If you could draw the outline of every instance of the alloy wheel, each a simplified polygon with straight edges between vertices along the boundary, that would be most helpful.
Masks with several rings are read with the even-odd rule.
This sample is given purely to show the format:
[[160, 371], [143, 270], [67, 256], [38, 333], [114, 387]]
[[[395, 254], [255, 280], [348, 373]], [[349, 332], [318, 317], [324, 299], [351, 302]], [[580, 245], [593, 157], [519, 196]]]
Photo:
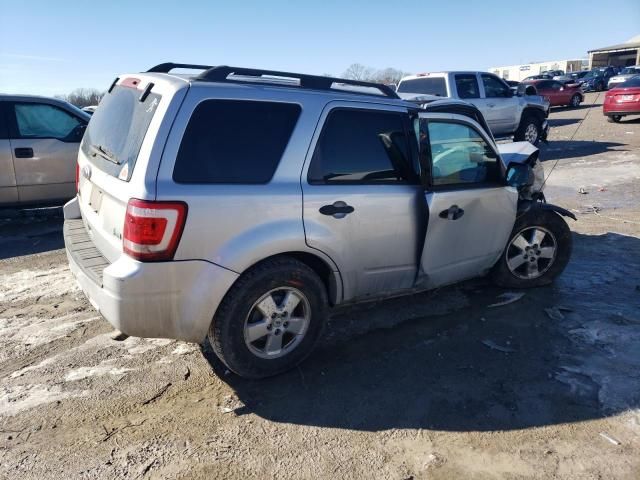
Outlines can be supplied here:
[[244, 334], [245, 344], [252, 353], [260, 358], [269, 359], [280, 358], [289, 353], [298, 346], [303, 339], [308, 329], [311, 317], [311, 311], [309, 302], [305, 295], [297, 289], [290, 287], [280, 287], [267, 292], [252, 305], [244, 324]]
[[534, 279], [539, 277], [545, 273], [551, 266], [554, 262], [557, 254], [557, 243], [553, 234], [548, 230], [539, 226], [525, 228], [513, 237], [506, 250], [506, 261], [510, 272], [515, 276], [522, 279]]
[[524, 134], [524, 139], [532, 144], [536, 143], [538, 139], [538, 135], [539, 135], [537, 126], [533, 123], [529, 123], [526, 128]]

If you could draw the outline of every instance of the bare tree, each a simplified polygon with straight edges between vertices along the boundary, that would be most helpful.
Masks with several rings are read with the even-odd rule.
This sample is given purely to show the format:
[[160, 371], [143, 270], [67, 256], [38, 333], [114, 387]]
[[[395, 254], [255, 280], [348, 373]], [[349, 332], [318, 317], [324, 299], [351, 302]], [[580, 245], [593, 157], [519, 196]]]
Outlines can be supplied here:
[[374, 70], [359, 63], [355, 63], [350, 66], [343, 74], [344, 78], [363, 81], [369, 81], [373, 79], [374, 75]]
[[105, 94], [105, 92], [101, 92], [95, 89], [78, 88], [66, 95], [62, 95], [58, 97], [80, 108], [97, 105]]
[[375, 75], [375, 81], [386, 84], [392, 84], [397, 85], [404, 76], [408, 75], [407, 73], [397, 69], [391, 68], [385, 68], [385, 69], [377, 71]]

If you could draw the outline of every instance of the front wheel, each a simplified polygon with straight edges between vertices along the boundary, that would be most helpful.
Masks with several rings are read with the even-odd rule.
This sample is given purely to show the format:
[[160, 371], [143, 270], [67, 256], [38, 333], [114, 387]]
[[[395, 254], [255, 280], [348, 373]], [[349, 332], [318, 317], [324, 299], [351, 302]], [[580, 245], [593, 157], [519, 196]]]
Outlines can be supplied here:
[[571, 98], [570, 102], [570, 106], [574, 108], [580, 107], [579, 106], [581, 102], [581, 98], [580, 95], [576, 94]]
[[556, 213], [552, 211], [539, 209], [534, 209], [522, 215], [517, 219], [506, 247], [499, 260], [494, 267], [491, 274], [495, 283], [501, 286], [511, 288], [525, 288], [541, 286], [549, 284], [564, 270], [571, 256], [572, 240], [570, 229], [564, 220]]
[[216, 312], [208, 334], [214, 352], [231, 371], [245, 378], [262, 378], [278, 374], [292, 368], [306, 358], [313, 349], [322, 331], [327, 316], [328, 302], [325, 286], [316, 273], [301, 261], [287, 257], [276, 257], [259, 264], [243, 274], [231, 288]]
[[527, 141], [534, 145], [537, 145], [541, 138], [542, 132], [542, 122], [539, 117], [533, 114], [525, 114], [521, 121], [520, 125], [514, 136], [514, 141]]

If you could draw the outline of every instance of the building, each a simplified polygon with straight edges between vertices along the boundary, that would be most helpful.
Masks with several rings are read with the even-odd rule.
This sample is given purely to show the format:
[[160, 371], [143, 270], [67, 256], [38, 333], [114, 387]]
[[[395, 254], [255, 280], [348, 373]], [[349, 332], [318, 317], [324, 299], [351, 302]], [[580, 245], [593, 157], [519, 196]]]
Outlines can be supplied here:
[[640, 65], [640, 35], [638, 35], [624, 43], [608, 47], [604, 47], [588, 51], [589, 57], [589, 68], [595, 68], [609, 65], [620, 66]]
[[506, 80], [521, 81], [525, 78], [532, 75], [537, 75], [544, 71], [551, 70], [561, 70], [566, 73], [569, 72], [580, 71], [582, 68], [583, 61], [579, 59], [577, 60], [563, 60], [542, 62], [538, 62], [526, 64], [490, 68], [489, 71], [497, 75]]

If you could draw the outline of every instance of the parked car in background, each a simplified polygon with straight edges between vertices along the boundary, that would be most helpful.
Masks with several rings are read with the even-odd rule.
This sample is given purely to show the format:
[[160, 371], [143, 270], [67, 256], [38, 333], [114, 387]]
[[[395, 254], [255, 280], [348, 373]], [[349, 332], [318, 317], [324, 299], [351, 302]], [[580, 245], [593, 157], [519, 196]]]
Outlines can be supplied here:
[[585, 91], [602, 91], [607, 89], [609, 79], [615, 75], [615, 70], [611, 67], [604, 67], [598, 68], [592, 70], [580, 79], [581, 88]]
[[500, 78], [489, 72], [459, 71], [450, 72], [426, 73], [404, 77], [399, 83], [397, 92], [402, 98], [425, 103], [445, 97], [463, 100], [476, 106], [483, 114], [494, 136], [499, 137], [512, 137], [517, 141], [525, 140], [535, 144], [546, 138], [548, 131], [547, 117], [549, 110], [549, 103], [540, 97], [516, 93]]
[[580, 71], [567, 73], [567, 75], [574, 79], [577, 82], [585, 76], [591, 71], [589, 70], [582, 70]]
[[534, 80], [529, 82], [525, 82], [535, 86], [538, 93], [540, 95], [548, 100], [551, 106], [565, 106], [578, 107], [583, 100], [584, 102], [584, 96], [580, 88], [580, 86], [574, 83], [567, 84], [554, 80]]
[[[231, 371], [248, 378], [269, 377], [294, 367], [310, 354], [322, 333], [330, 306], [379, 299], [431, 289], [488, 274], [498, 284], [509, 289], [550, 284], [570, 262], [572, 235], [561, 214], [576, 219], [571, 212], [544, 202], [542, 169], [537, 148], [526, 142], [498, 145], [477, 120], [483, 118], [476, 107], [456, 100], [438, 100], [422, 108], [402, 100], [385, 85], [292, 73], [230, 67], [190, 66], [204, 71], [192, 77], [170, 73], [182, 64], [162, 64], [145, 73], [121, 74], [101, 102], [88, 127], [78, 157], [81, 173], [78, 195], [64, 207], [64, 237], [70, 269], [93, 305], [113, 326], [128, 335], [202, 342], [207, 335], [214, 352]], [[296, 79], [294, 86], [277, 83], [272, 77]]]
[[0, 95], [0, 206], [37, 204], [58, 202], [70, 199], [76, 194], [76, 163], [79, 145], [90, 116], [67, 102], [58, 99], [23, 95]]
[[527, 77], [522, 81], [525, 82], [534, 80], [547, 79], [552, 79], [553, 77], [552, 75], [548, 74], [539, 74], [537, 75], [532, 75]]
[[541, 72], [542, 75], [546, 75], [552, 77], [552, 78], [555, 76], [564, 76], [565, 74], [566, 73], [562, 70], [549, 70]]
[[618, 85], [627, 81], [633, 77], [640, 74], [640, 66], [632, 66], [630, 67], [626, 67], [622, 69], [619, 73], [609, 79], [608, 84], [608, 88], [612, 88]]
[[623, 83], [617, 85], [606, 93], [603, 105], [603, 113], [607, 116], [609, 121], [617, 123], [621, 121], [622, 117], [630, 115], [640, 115], [640, 76], [636, 76]]
[[552, 80], [560, 82], [563, 84], [572, 84], [576, 83], [576, 80], [572, 77], [568, 75], [561, 75], [557, 76], [553, 76]]

